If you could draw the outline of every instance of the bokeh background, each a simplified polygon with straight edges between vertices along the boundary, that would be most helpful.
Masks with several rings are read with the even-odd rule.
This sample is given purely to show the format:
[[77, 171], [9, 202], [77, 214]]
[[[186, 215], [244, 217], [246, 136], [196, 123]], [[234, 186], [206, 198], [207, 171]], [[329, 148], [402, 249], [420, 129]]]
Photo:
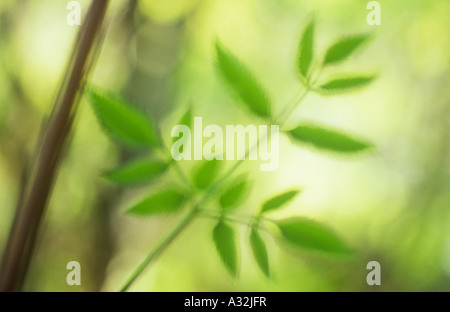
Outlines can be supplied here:
[[[359, 252], [354, 261], [339, 261], [285, 250], [267, 238], [273, 277], [267, 280], [258, 270], [246, 243], [247, 230], [241, 227], [240, 278], [232, 279], [221, 265], [211, 238], [214, 223], [209, 220], [196, 220], [158, 259], [133, 286], [131, 290], [154, 291], [450, 291], [450, 61], [450, 1], [381, 1], [381, 26], [369, 26], [366, 22], [366, 0], [165, 0], [112, 0], [107, 16], [108, 29], [91, 78], [92, 83], [116, 92], [155, 118], [168, 141], [171, 127], [192, 102], [196, 116], [202, 116], [205, 124], [258, 124], [258, 119], [241, 110], [219, 78], [214, 67], [214, 41], [218, 38], [246, 63], [269, 91], [278, 110], [301, 88], [295, 74], [295, 55], [302, 29], [314, 15], [317, 22], [315, 47], [322, 52], [337, 38], [350, 34], [373, 33], [375, 37], [366, 48], [336, 70], [355, 72], [378, 72], [378, 80], [365, 89], [336, 97], [309, 96], [290, 118], [292, 127], [301, 120], [314, 120], [370, 140], [377, 146], [376, 151], [349, 158], [326, 154], [294, 145], [285, 137], [280, 138], [280, 168], [272, 172], [259, 172], [257, 163], [251, 161], [241, 170], [251, 172], [254, 184], [243, 209], [253, 211], [268, 197], [289, 188], [302, 187], [304, 192], [281, 214], [308, 216], [330, 225]], [[160, 184], [175, 180], [170, 174], [159, 182], [137, 189], [120, 189], [101, 178], [101, 173], [136, 155], [113, 144], [101, 130], [88, 103], [82, 99], [68, 151], [57, 180], [25, 285], [28, 291], [117, 291], [132, 271], [177, 222], [177, 218], [134, 219], [123, 214], [128, 204]], [[48, 0], [1, 0], [0, 5], [0, 255], [4, 248], [18, 198], [38, 141], [41, 128], [49, 115], [79, 27], [66, 25], [66, 1]], [[368, 286], [366, 264], [372, 260], [381, 262], [382, 286]], [[82, 286], [68, 286], [66, 264], [73, 260], [81, 262]], [[187, 174], [196, 165], [193, 161], [182, 165]], [[80, 1], [85, 15], [90, 1]]]

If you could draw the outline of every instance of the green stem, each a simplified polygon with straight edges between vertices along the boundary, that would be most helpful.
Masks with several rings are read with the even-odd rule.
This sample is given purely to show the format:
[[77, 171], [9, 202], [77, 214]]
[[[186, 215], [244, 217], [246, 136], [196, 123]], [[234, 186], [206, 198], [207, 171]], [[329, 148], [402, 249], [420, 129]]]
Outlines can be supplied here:
[[[186, 218], [182, 220], [178, 226], [155, 248], [139, 266], [133, 273], [126, 283], [120, 290], [120, 292], [126, 291], [131, 285], [152, 261], [175, 239], [190, 223], [202, 208], [208, 201], [218, 187], [227, 180], [230, 175], [240, 166], [243, 160], [239, 160], [223, 177], [214, 183], [208, 188], [203, 196], [196, 205], [195, 203], [192, 210]], [[255, 147], [252, 147], [246, 154], [245, 159]]]
[[[306, 86], [309, 86], [310, 88], [315, 85], [315, 84], [320, 77], [321, 71], [322, 73], [323, 66], [321, 61], [320, 61], [315, 64], [315, 65], [309, 76], [308, 75]], [[315, 75], [315, 79], [314, 77]]]
[[[206, 190], [205, 194], [202, 199], [199, 203], [199, 208], [200, 210], [203, 206], [220, 186], [235, 172], [249, 155], [256, 149], [260, 142], [260, 140], [257, 141], [246, 153], [243, 158], [239, 159], [221, 178], [214, 183]], [[268, 132], [262, 139], [266, 139], [266, 137], [268, 142], [269, 142], [271, 138], [271, 129], [269, 129]]]
[[296, 101], [293, 102], [292, 105], [288, 106], [285, 111], [279, 119], [279, 124], [282, 125], [286, 122], [292, 113], [305, 98], [308, 94], [311, 89], [308, 85], [303, 91]]
[[302, 94], [302, 89], [300, 89], [288, 102], [287, 104], [280, 113], [278, 117], [275, 120], [275, 124], [279, 124], [280, 126], [280, 119], [281, 121], [286, 114], [288, 108], [292, 106], [291, 105], [298, 103], [298, 100], [299, 98]]
[[[192, 210], [186, 218], [159, 244], [157, 248], [152, 251], [148, 256], [133, 273], [124, 286], [119, 290], [122, 292], [126, 291], [130, 286], [152, 261], [177, 237], [190, 223], [195, 217], [199, 215], [199, 212], [205, 212], [202, 209], [215, 192], [239, 167], [249, 155], [259, 145], [260, 141], [259, 139], [258, 142], [247, 151], [244, 158], [239, 160], [218, 180], [210, 186], [200, 200], [194, 205]], [[292, 105], [287, 107], [285, 111], [287, 115], [283, 122], [279, 122], [283, 124], [292, 112], [304, 99], [310, 90], [308, 86], [296, 101], [294, 101]], [[177, 172], [183, 179], [188, 180], [176, 163], [175, 165]], [[267, 136], [263, 138], [269, 142], [271, 138], [271, 130], [269, 129]], [[208, 217], [215, 217], [210, 215], [202, 215]], [[238, 222], [237, 220], [233, 219], [232, 221]], [[189, 181], [187, 185], [190, 185]]]
[[171, 165], [173, 162], [173, 167], [175, 171], [187, 186], [191, 188], [192, 187], [191, 183], [187, 177], [184, 173], [179, 166], [178, 162], [174, 159], [172, 157], [171, 153], [168, 148], [164, 145], [163, 144], [162, 150], [163, 148], [163, 152], [167, 154], [167, 158], [168, 156], [171, 160], [170, 161]]
[[[304, 84], [305, 89], [293, 98], [293, 100], [289, 101], [288, 104], [277, 119], [278, 123], [280, 126], [286, 122], [290, 115], [304, 99], [309, 92], [313, 89], [315, 84], [319, 78], [321, 72], [323, 68], [321, 62], [318, 62], [310, 73], [306, 79], [302, 80], [303, 86]], [[314, 75], [316, 76], [314, 79]]]
[[198, 217], [208, 218], [212, 219], [221, 220], [225, 220], [231, 222], [238, 223], [246, 226], [250, 228], [254, 226], [256, 224], [259, 229], [268, 232], [268, 231], [264, 226], [263, 227], [261, 222], [258, 222], [258, 218], [261, 221], [267, 221], [272, 223], [276, 223], [273, 220], [265, 218], [261, 216], [256, 216], [252, 215], [242, 216], [247, 218], [247, 220], [240, 219], [226, 214], [223, 214], [219, 212], [205, 210], [201, 210], [203, 211], [199, 212]]
[[174, 159], [174, 163], [173, 167], [175, 171], [178, 175], [189, 188], [193, 188], [192, 187], [191, 183], [187, 177], [184, 173], [179, 166], [178, 162], [175, 160]]
[[208, 213], [204, 213], [208, 211], [203, 211], [202, 213], [198, 215], [199, 217], [210, 218], [220, 220], [226, 220], [231, 222], [238, 223], [249, 226], [250, 225], [247, 221], [234, 218], [228, 215], [218, 214], [214, 213], [212, 214]]
[[132, 274], [127, 281], [120, 290], [120, 292], [125, 292], [138, 277], [145, 269], [158, 255], [162, 253], [168, 245], [172, 243], [175, 238], [187, 227], [197, 214], [198, 210], [197, 209], [193, 209], [178, 225], [158, 246], [154, 249]]

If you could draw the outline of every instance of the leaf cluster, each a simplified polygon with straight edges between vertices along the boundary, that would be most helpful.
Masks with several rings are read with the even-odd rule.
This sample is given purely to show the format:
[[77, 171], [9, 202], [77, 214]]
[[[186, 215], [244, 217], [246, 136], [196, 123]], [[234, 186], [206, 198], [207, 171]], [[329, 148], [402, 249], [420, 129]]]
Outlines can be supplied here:
[[[139, 217], [148, 217], [180, 213], [191, 206], [199, 217], [210, 217], [216, 221], [211, 236], [221, 260], [231, 275], [237, 276], [239, 265], [239, 231], [235, 230], [238, 224], [248, 225], [248, 245], [257, 265], [266, 276], [270, 276], [269, 255], [266, 239], [271, 235], [279, 238], [291, 247], [326, 255], [349, 257], [354, 251], [329, 227], [309, 218], [297, 216], [281, 219], [273, 218], [277, 211], [285, 207], [301, 193], [301, 189], [290, 189], [263, 200], [253, 215], [243, 217], [236, 211], [244, 207], [252, 183], [246, 174], [229, 179], [218, 179], [223, 169], [219, 160], [203, 162], [191, 172], [186, 192], [183, 187], [160, 187], [135, 203], [127, 210], [128, 214]], [[107, 179], [122, 186], [133, 187], [152, 182], [168, 172], [171, 167], [179, 165], [172, 160], [165, 147], [158, 126], [152, 118], [127, 102], [108, 92], [91, 87], [87, 91], [87, 95], [100, 124], [109, 136], [124, 147], [132, 149], [148, 150], [151, 156], [135, 160], [102, 175]], [[343, 74], [322, 78], [321, 69], [338, 65], [346, 61], [371, 38], [367, 34], [342, 38], [329, 46], [323, 57], [319, 57], [315, 50], [315, 22], [311, 21], [304, 29], [298, 47], [295, 69], [306, 93], [311, 92], [328, 95], [341, 94], [367, 85], [374, 80], [375, 74]], [[248, 111], [272, 124], [284, 119], [275, 115], [270, 94], [246, 65], [218, 40], [215, 45], [217, 70], [225, 83], [242, 106]], [[370, 149], [372, 144], [336, 129], [310, 122], [302, 122], [292, 129], [284, 131], [294, 142], [320, 150], [344, 154], [353, 154]], [[193, 112], [191, 107], [183, 115], [178, 124], [191, 126], [193, 117]], [[198, 197], [215, 199], [209, 201], [203, 200], [201, 206], [194, 200]], [[156, 149], [166, 154], [166, 158], [154, 157]], [[289, 115], [296, 106], [286, 108], [282, 115]], [[179, 169], [178, 174], [185, 175]]]

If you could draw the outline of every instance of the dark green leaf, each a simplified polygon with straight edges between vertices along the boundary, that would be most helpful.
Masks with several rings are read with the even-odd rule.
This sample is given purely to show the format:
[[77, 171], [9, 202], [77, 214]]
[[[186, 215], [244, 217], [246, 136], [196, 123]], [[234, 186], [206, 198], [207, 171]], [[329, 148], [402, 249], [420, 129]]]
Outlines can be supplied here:
[[109, 172], [104, 175], [108, 180], [121, 184], [128, 185], [136, 185], [149, 182], [155, 179], [167, 169], [168, 163], [157, 160], [145, 159], [144, 160], [140, 160], [124, 165], [124, 166]]
[[279, 208], [294, 198], [300, 191], [298, 190], [291, 190], [278, 195], [268, 200], [263, 204], [261, 212], [263, 213], [266, 212]]
[[245, 198], [246, 192], [248, 190], [249, 184], [247, 180], [239, 178], [228, 188], [219, 196], [219, 201], [221, 208], [225, 210], [237, 208], [240, 203], [242, 203]]
[[357, 36], [345, 38], [337, 42], [330, 47], [327, 52], [324, 61], [324, 65], [328, 65], [342, 61], [348, 57], [360, 46], [370, 37], [365, 34]]
[[237, 249], [235, 239], [235, 235], [233, 229], [222, 221], [220, 221], [216, 226], [213, 231], [213, 238], [216, 248], [223, 263], [230, 273], [235, 277], [237, 274]]
[[264, 242], [261, 237], [256, 228], [252, 228], [252, 230], [250, 236], [250, 243], [253, 254], [258, 265], [262, 272], [268, 277], [270, 276], [269, 267], [268, 257], [266, 247]]
[[218, 69], [222, 76], [252, 112], [262, 117], [269, 117], [271, 104], [267, 94], [249, 70], [229, 51], [218, 42], [216, 43], [217, 63]]
[[327, 227], [310, 219], [302, 218], [293, 218], [276, 222], [279, 228], [284, 239], [285, 239], [290, 243], [295, 246], [315, 251], [344, 256], [348, 256], [352, 254], [352, 252], [344, 242]]
[[[192, 114], [192, 108], [189, 108], [186, 112], [182, 117], [177, 125], [184, 125], [190, 127], [191, 127], [193, 117]], [[172, 142], [174, 142], [178, 140], [181, 135], [182, 137], [182, 133], [180, 133], [178, 137], [173, 137]], [[180, 151], [180, 153], [183, 153], [183, 146], [181, 146]]]
[[304, 143], [310, 144], [321, 149], [344, 153], [350, 153], [362, 151], [372, 147], [372, 145], [366, 142], [352, 138], [346, 135], [333, 130], [313, 125], [304, 124], [306, 125], [301, 125], [294, 129], [288, 132], [292, 136], [294, 140]]
[[153, 194], [152, 194], [128, 210], [128, 213], [139, 216], [149, 216], [175, 213], [180, 211], [186, 199], [185, 195], [176, 190], [172, 189], [166, 189]]
[[299, 46], [297, 60], [298, 69], [300, 74], [307, 80], [309, 70], [313, 59], [314, 51], [314, 28], [315, 26], [314, 21], [311, 21], [305, 29]]
[[343, 92], [367, 85], [375, 79], [374, 75], [369, 76], [357, 76], [341, 78], [333, 79], [325, 83], [319, 87], [319, 91], [324, 91], [327, 93], [336, 93]]
[[214, 159], [213, 160], [202, 163], [200, 167], [195, 171], [193, 179], [194, 183], [194, 184], [197, 188], [202, 190], [208, 188], [206, 187], [210, 186], [213, 181], [217, 175], [219, 171], [220, 167], [220, 163], [218, 160]]
[[160, 144], [156, 127], [152, 120], [142, 112], [109, 93], [91, 88], [87, 93], [91, 104], [97, 116], [100, 123], [109, 135], [121, 143], [130, 147], [136, 148], [149, 147], [155, 147]]

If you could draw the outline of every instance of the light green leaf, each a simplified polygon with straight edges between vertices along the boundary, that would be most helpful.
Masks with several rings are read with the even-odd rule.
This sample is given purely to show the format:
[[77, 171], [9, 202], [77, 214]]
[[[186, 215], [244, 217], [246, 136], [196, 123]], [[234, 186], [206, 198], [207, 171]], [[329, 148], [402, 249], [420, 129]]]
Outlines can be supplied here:
[[233, 229], [222, 221], [220, 221], [216, 226], [213, 231], [213, 238], [216, 248], [221, 259], [223, 263], [228, 270], [232, 276], [237, 277], [237, 249], [236, 245], [235, 236]]
[[168, 168], [168, 163], [159, 160], [145, 159], [132, 162], [112, 171], [105, 173], [104, 176], [109, 180], [116, 183], [126, 185], [137, 185], [150, 182], [156, 178], [164, 172]]
[[292, 137], [296, 141], [309, 144], [321, 149], [343, 153], [353, 153], [362, 151], [372, 147], [372, 145], [363, 141], [355, 139], [349, 136], [333, 130], [310, 124], [304, 124], [288, 132]]
[[369, 75], [365, 76], [352, 76], [341, 78], [333, 79], [328, 81], [319, 87], [318, 91], [322, 91], [326, 93], [338, 93], [347, 91], [367, 85], [375, 79], [375, 75]]
[[299, 194], [300, 190], [291, 190], [278, 195], [268, 200], [263, 204], [262, 208], [261, 213], [263, 213], [277, 209], [284, 205], [291, 200], [296, 196]]
[[195, 172], [193, 178], [193, 180], [195, 187], [202, 190], [207, 188], [213, 182], [217, 175], [219, 171], [220, 167], [220, 163], [218, 160], [214, 159], [210, 161], [205, 161]]
[[256, 261], [259, 267], [264, 274], [268, 277], [270, 276], [268, 257], [266, 248], [265, 244], [260, 235], [255, 227], [253, 227], [251, 231], [250, 238], [250, 243], [253, 254]]
[[250, 71], [229, 51], [218, 42], [216, 43], [217, 63], [218, 69], [222, 76], [237, 94], [248, 108], [254, 113], [262, 117], [270, 117], [270, 113], [271, 103], [267, 95], [267, 94]]
[[345, 38], [333, 44], [328, 50], [325, 57], [324, 61], [324, 65], [334, 64], [340, 62], [344, 60], [348, 57], [371, 36], [364, 34], [362, 35]]
[[[191, 127], [192, 122], [193, 118], [192, 112], [192, 108], [189, 108], [186, 112], [182, 117], [177, 125], [184, 125], [190, 127]], [[173, 137], [172, 142], [174, 142], [178, 140], [182, 135], [182, 133], [180, 133], [178, 137]], [[181, 146], [180, 149], [180, 153], [183, 153], [184, 146]]]
[[353, 253], [348, 246], [331, 230], [327, 227], [315, 221], [304, 218], [293, 218], [279, 221], [278, 220], [277, 224], [284, 239], [294, 246], [303, 248], [314, 251], [343, 256], [349, 256]]
[[222, 193], [219, 198], [219, 203], [222, 209], [227, 210], [235, 209], [240, 204], [245, 200], [245, 196], [250, 184], [248, 182], [245, 178], [238, 178], [235, 182]]
[[143, 148], [156, 147], [160, 145], [158, 134], [156, 126], [152, 120], [142, 112], [128, 104], [121, 99], [107, 92], [91, 88], [87, 91], [87, 95], [99, 121], [103, 128], [110, 136], [126, 146], [136, 148]]
[[297, 60], [298, 69], [301, 76], [307, 79], [309, 70], [313, 59], [314, 51], [314, 29], [315, 25], [314, 21], [311, 21], [304, 30], [301, 41], [299, 46]]
[[127, 213], [132, 214], [138, 216], [142, 216], [165, 215], [175, 213], [180, 211], [186, 199], [185, 195], [174, 189], [166, 189], [152, 194], [129, 209]]

